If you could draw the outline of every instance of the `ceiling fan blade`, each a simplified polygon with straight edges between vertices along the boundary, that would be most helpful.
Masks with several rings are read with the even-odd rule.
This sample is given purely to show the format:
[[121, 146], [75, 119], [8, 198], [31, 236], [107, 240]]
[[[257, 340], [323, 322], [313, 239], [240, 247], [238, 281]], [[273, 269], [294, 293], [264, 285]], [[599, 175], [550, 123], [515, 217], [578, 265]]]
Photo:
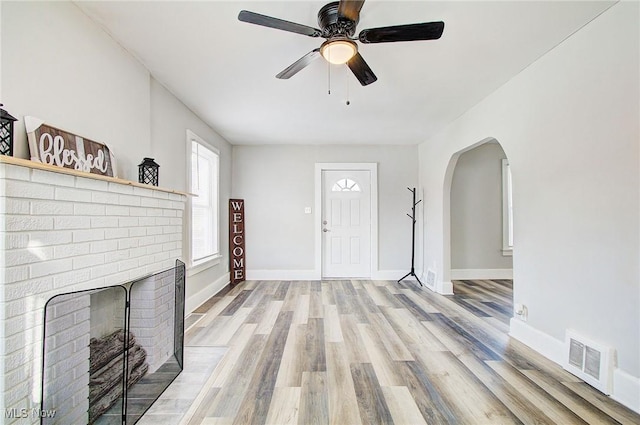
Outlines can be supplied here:
[[377, 80], [377, 78], [371, 69], [360, 54], [358, 53], [346, 63], [350, 69], [363, 86], [369, 85]]
[[432, 40], [441, 38], [444, 28], [444, 21], [435, 22], [412, 24], [385, 27], [366, 29], [361, 31], [359, 35], [359, 41], [363, 43], [377, 43], [405, 41], [424, 40]]
[[338, 17], [348, 19], [357, 23], [359, 21], [359, 17], [360, 11], [363, 5], [365, 0], [340, 0], [338, 10]]
[[300, 24], [295, 23], [245, 10], [243, 10], [239, 13], [238, 18], [240, 21], [254, 24], [272, 28], [314, 37], [318, 37], [323, 33], [318, 29]]
[[287, 79], [291, 77], [300, 71], [307, 66], [314, 60], [320, 57], [320, 49], [316, 48], [299, 59], [291, 65], [276, 75], [276, 78], [281, 79]]

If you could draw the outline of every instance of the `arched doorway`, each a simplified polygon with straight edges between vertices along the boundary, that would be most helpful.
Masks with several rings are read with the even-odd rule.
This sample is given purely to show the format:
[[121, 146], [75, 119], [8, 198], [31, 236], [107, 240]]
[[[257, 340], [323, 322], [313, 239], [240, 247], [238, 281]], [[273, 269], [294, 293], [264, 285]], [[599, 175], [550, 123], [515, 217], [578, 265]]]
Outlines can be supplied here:
[[513, 315], [513, 284], [511, 190], [510, 169], [506, 155], [500, 143], [495, 138], [487, 138], [452, 155], [445, 177], [444, 196], [444, 273], [448, 275], [453, 286], [454, 300], [474, 314], [483, 317], [495, 317], [500, 323], [503, 330], [508, 331], [509, 322]]

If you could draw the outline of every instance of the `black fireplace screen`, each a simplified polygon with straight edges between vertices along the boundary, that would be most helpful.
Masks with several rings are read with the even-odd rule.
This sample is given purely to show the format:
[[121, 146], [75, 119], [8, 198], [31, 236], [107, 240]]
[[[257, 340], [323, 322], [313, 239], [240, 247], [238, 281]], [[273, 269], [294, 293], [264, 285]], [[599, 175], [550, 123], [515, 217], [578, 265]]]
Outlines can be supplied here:
[[53, 414], [41, 416], [41, 425], [108, 424], [135, 424], [183, 369], [185, 290], [185, 265], [178, 260], [173, 268], [120, 285], [56, 295], [45, 304], [44, 319], [41, 405], [43, 410]]

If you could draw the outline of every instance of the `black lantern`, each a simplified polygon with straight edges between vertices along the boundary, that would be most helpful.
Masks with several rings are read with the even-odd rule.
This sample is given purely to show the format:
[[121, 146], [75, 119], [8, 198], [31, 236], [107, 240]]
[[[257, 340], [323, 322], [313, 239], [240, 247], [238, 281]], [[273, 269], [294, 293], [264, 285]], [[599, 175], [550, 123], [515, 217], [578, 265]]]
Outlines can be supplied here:
[[[4, 109], [0, 109], [0, 154], [4, 155], [13, 156], [13, 131], [14, 123], [17, 119], [12, 116]], [[4, 105], [0, 104], [0, 108]]]
[[159, 165], [155, 162], [153, 158], [144, 158], [143, 162], [139, 164], [139, 183], [150, 184], [158, 187], [158, 179]]

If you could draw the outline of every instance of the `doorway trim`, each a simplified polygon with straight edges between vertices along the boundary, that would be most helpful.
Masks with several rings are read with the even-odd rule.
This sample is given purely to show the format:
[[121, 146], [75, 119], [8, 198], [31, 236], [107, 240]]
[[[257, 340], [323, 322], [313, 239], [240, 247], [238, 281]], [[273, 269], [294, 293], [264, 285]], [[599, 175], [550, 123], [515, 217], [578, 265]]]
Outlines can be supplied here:
[[378, 190], [377, 163], [315, 163], [314, 186], [315, 197], [314, 206], [315, 212], [313, 220], [314, 225], [315, 247], [314, 278], [318, 280], [322, 279], [322, 234], [321, 230], [322, 224], [322, 172], [326, 170], [369, 171], [370, 175], [371, 200], [370, 205], [371, 210], [370, 214], [371, 220], [371, 248], [370, 277], [373, 278], [378, 270]]

